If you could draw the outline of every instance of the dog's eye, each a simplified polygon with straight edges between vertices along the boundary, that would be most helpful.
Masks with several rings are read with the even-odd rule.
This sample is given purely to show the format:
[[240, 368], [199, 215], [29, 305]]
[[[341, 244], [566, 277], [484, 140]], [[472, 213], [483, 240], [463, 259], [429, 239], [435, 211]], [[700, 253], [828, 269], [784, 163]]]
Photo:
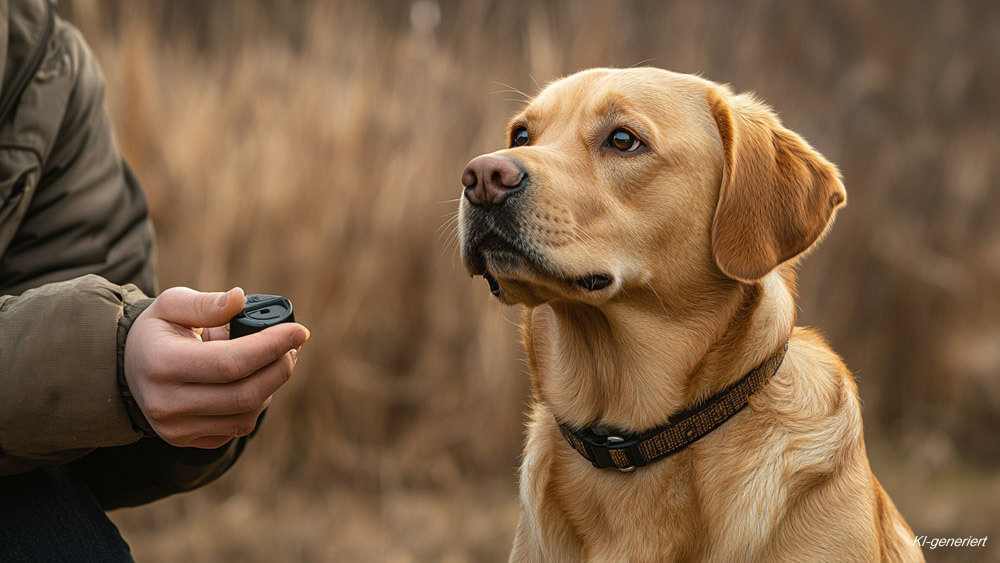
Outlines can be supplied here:
[[528, 145], [530, 138], [527, 129], [524, 127], [517, 127], [512, 132], [510, 142], [511, 147]]
[[642, 141], [628, 130], [624, 129], [615, 129], [608, 138], [606, 142], [607, 145], [622, 152], [633, 152], [642, 146]]

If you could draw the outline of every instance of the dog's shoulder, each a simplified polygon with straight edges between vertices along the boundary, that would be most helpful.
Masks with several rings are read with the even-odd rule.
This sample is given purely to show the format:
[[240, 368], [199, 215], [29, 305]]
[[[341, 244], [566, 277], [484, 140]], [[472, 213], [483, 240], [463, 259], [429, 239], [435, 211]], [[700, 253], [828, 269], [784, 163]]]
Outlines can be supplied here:
[[850, 371], [821, 335], [810, 329], [796, 328], [790, 339], [787, 354], [781, 366], [769, 384], [758, 396], [751, 399], [751, 404], [761, 417], [761, 422], [771, 427], [770, 438], [782, 446], [788, 459], [795, 461], [787, 470], [792, 481], [796, 480], [795, 476], [809, 475], [809, 481], [834, 476], [850, 467], [859, 467], [867, 464], [861, 420], [861, 410], [856, 384]]
[[782, 418], [814, 420], [834, 416], [855, 415], [859, 417], [857, 386], [851, 373], [843, 361], [832, 349], [822, 335], [812, 329], [796, 327], [790, 338], [786, 356], [780, 368], [762, 394], [766, 408], [776, 411]]

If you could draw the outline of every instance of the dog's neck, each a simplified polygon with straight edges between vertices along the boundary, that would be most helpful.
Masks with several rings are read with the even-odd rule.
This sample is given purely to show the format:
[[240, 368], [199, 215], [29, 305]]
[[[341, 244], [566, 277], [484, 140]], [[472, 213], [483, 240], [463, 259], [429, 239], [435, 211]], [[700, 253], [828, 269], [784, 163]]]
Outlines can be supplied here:
[[532, 370], [532, 385], [535, 396], [547, 406], [560, 421], [578, 427], [592, 427], [636, 433], [665, 423], [670, 415], [686, 409], [735, 382], [770, 355], [787, 339], [794, 325], [793, 273], [779, 269], [754, 284], [726, 283], [726, 289], [684, 304], [666, 303], [650, 290], [651, 295], [636, 295], [600, 308], [561, 301], [527, 311], [524, 337]]

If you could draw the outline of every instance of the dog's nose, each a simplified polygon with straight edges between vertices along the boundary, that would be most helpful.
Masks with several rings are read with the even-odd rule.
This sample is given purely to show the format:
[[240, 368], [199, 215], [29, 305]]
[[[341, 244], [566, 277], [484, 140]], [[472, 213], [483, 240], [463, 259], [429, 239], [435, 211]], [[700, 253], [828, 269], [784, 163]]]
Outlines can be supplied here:
[[519, 162], [509, 157], [489, 154], [479, 156], [471, 160], [467, 165], [463, 173], [462, 182], [465, 187], [464, 195], [472, 205], [487, 207], [500, 204], [509, 196], [524, 189], [527, 176], [526, 172]]

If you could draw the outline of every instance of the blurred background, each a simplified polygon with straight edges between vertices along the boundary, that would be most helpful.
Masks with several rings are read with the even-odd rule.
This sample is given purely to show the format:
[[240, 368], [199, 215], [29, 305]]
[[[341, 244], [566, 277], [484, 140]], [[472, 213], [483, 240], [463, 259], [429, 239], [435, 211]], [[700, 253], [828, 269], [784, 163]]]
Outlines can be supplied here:
[[519, 311], [498, 306], [482, 279], [470, 279], [461, 267], [452, 223], [465, 162], [502, 146], [505, 120], [547, 81], [586, 67], [646, 64], [691, 73], [757, 93], [843, 172], [850, 199], [830, 235], [801, 267], [800, 324], [819, 327], [858, 377], [873, 468], [918, 535], [992, 537], [987, 548], [925, 550], [929, 560], [1000, 561], [1000, 439], [1000, 103], [1000, 2], [911, 2], [750, 2], [393, 0], [376, 2], [325, 1], [61, 0], [58, 11], [82, 30], [106, 72], [108, 105], [122, 150], [145, 184], [158, 237], [160, 288], [183, 285], [209, 291], [240, 285], [250, 291], [287, 295], [312, 334], [293, 379], [274, 400], [265, 423], [238, 467], [206, 489], [112, 514], [141, 561], [505, 561], [517, 518], [516, 477], [528, 380], [516, 333]]

